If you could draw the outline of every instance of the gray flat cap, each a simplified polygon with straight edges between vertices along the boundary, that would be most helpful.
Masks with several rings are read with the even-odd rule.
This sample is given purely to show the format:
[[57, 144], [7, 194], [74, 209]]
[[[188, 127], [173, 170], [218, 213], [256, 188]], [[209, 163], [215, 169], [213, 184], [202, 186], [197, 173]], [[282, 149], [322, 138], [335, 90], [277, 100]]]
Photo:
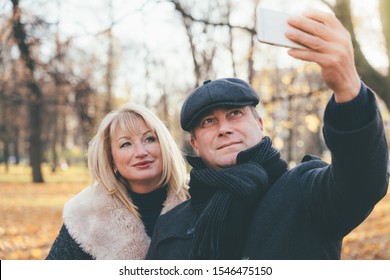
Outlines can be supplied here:
[[182, 107], [180, 115], [180, 121], [182, 129], [186, 131], [191, 131], [197, 123], [197, 122], [203, 115], [205, 113], [211, 109], [218, 107], [231, 107], [252, 106], [256, 106], [259, 102], [259, 98], [256, 92], [249, 84], [242, 80], [235, 78], [226, 78], [212, 81], [210, 80], [205, 81], [202, 85], [195, 89], [186, 99]]

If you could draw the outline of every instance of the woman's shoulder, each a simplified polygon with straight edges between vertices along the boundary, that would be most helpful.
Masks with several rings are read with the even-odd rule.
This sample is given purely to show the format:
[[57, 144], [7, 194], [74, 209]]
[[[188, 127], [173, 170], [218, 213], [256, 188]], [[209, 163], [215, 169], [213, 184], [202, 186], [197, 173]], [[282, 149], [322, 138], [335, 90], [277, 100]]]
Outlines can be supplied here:
[[89, 211], [93, 208], [99, 208], [103, 205], [106, 205], [108, 201], [112, 200], [112, 198], [102, 186], [96, 183], [87, 187], [73, 197], [68, 201], [66, 203], [64, 207], [64, 216], [67, 212], [80, 211]]
[[82, 243], [81, 237], [84, 237], [86, 232], [90, 232], [97, 229], [105, 222], [102, 221], [112, 221], [112, 217], [113, 213], [118, 216], [128, 216], [130, 217], [128, 209], [113, 195], [109, 194], [105, 188], [98, 184], [93, 184], [84, 189], [65, 204], [63, 211], [63, 220], [71, 236], [78, 242]]
[[58, 235], [51, 248], [46, 260], [93, 260], [92, 256], [86, 253], [76, 241], [72, 238], [67, 229], [65, 225], [63, 225]]

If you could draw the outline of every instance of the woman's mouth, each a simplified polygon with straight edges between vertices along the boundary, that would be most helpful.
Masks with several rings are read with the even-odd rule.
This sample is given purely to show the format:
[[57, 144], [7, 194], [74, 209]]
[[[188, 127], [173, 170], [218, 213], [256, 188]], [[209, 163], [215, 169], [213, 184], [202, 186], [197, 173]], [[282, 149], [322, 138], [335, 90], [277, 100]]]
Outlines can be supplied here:
[[136, 164], [132, 165], [137, 168], [146, 168], [150, 166], [150, 164], [154, 163], [153, 162], [152, 160], [149, 160], [145, 161], [137, 162]]

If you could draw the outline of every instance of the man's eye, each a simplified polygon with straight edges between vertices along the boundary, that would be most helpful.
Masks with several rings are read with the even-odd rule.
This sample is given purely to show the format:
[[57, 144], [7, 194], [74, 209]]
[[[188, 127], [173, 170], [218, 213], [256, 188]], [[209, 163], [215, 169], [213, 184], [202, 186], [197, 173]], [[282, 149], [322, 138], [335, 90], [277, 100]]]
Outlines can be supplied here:
[[234, 110], [236, 111], [232, 111], [230, 114], [233, 116], [241, 115], [243, 113], [239, 110]]
[[215, 121], [213, 118], [208, 118], [204, 119], [201, 123], [201, 127], [207, 127], [213, 124]]

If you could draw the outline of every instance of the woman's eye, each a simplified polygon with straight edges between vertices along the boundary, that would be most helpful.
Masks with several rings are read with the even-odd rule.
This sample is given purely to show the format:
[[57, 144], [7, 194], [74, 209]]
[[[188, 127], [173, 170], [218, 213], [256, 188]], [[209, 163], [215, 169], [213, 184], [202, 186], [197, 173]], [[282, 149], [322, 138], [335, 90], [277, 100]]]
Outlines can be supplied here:
[[131, 143], [130, 142], [126, 142], [124, 143], [119, 147], [121, 148], [128, 147], [126, 146], [131, 146]]
[[146, 138], [145, 141], [146, 142], [152, 143], [156, 141], [156, 137], [154, 136], [150, 136]]

